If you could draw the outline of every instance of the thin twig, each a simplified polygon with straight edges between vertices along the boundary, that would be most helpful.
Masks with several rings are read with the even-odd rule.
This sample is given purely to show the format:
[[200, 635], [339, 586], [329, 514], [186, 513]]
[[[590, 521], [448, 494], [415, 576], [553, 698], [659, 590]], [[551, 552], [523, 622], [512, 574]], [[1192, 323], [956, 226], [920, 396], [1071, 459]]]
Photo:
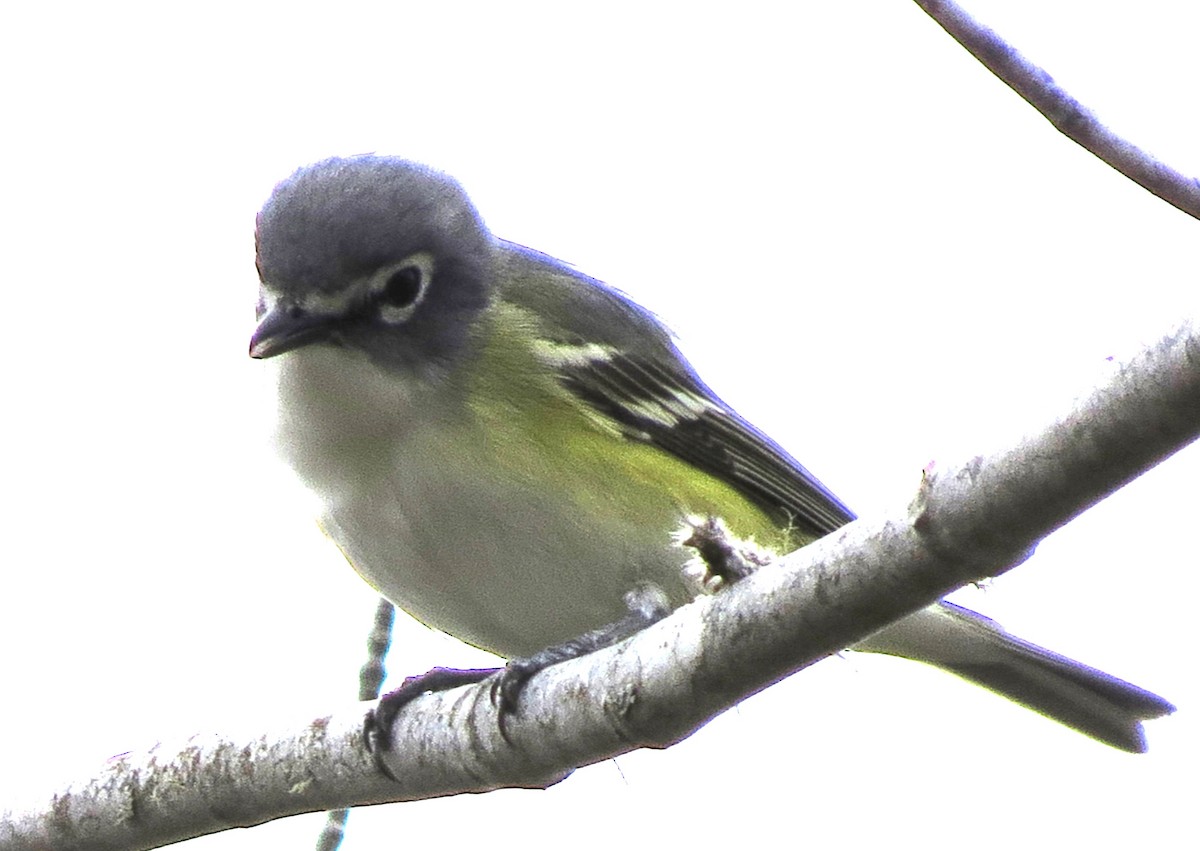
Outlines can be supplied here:
[[[377, 605], [367, 643], [368, 656], [360, 670], [358, 700], [371, 701], [377, 699], [386, 676], [385, 660], [391, 641], [395, 612], [394, 606], [382, 596]], [[340, 808], [328, 812], [326, 821], [318, 837], [315, 851], [337, 851], [344, 837], [349, 808]]]
[[1030, 62], [992, 30], [976, 21], [951, 0], [916, 0], [917, 4], [986, 67], [1041, 113], [1063, 134], [1130, 179], [1187, 214], [1200, 219], [1200, 179], [1185, 176], [1111, 131], [1101, 123], [1095, 115], [1060, 87], [1047, 72]]

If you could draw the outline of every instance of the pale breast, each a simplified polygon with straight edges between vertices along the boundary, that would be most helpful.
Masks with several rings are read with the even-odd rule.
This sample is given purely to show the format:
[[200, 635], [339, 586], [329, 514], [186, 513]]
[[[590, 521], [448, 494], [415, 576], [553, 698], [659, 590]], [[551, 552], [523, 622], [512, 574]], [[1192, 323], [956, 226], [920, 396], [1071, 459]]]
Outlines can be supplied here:
[[[312, 346], [280, 358], [280, 451], [324, 506], [323, 526], [363, 577], [397, 605], [429, 625], [504, 656], [526, 655], [617, 619], [624, 613], [624, 595], [639, 582], [653, 582], [678, 604], [689, 598], [680, 571], [689, 554], [671, 544], [668, 533], [683, 520], [682, 513], [651, 523], [624, 510], [622, 482], [581, 471], [577, 479], [559, 463], [553, 472], [538, 469], [538, 448], [514, 446], [521, 434], [497, 435], [498, 422], [481, 423], [449, 393], [405, 393], [394, 380], [350, 353], [327, 346]], [[548, 476], [561, 486], [550, 496], [543, 485]]]

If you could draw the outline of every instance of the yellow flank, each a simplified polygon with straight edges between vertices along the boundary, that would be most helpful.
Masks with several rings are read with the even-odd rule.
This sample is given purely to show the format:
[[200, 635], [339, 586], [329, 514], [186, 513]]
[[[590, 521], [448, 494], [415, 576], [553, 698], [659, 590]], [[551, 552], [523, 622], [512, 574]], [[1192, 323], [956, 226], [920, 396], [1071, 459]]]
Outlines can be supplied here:
[[594, 519], [598, 529], [661, 525], [664, 544], [689, 515], [721, 517], [734, 535], [778, 551], [787, 551], [791, 542], [788, 532], [732, 486], [653, 445], [628, 438], [616, 424], [572, 394], [549, 374], [530, 343], [542, 334], [536, 318], [523, 309], [501, 301], [491, 313], [467, 393], [490, 458], [513, 479], [529, 482], [529, 488], [560, 495], [585, 518]]

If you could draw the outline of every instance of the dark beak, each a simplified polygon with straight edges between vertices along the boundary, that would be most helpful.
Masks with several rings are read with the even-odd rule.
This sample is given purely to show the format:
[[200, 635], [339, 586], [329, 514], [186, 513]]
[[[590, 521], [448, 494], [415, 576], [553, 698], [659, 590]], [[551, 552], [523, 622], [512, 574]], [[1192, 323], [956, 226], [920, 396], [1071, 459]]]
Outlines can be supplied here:
[[294, 306], [280, 303], [263, 315], [250, 341], [249, 356], [258, 359], [269, 358], [317, 341], [328, 338], [333, 318], [326, 316], [314, 316]]

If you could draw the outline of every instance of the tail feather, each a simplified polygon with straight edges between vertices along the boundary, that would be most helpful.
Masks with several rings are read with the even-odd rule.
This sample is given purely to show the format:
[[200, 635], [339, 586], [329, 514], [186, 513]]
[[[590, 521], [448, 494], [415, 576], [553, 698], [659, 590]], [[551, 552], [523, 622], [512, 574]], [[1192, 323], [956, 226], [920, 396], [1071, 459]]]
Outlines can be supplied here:
[[1145, 752], [1146, 745], [1141, 722], [1171, 713], [1175, 707], [1161, 697], [1108, 674], [1011, 635], [993, 621], [960, 606], [943, 602], [896, 623], [852, 649], [884, 653], [931, 664], [971, 681], [1109, 745], [1130, 752]]

